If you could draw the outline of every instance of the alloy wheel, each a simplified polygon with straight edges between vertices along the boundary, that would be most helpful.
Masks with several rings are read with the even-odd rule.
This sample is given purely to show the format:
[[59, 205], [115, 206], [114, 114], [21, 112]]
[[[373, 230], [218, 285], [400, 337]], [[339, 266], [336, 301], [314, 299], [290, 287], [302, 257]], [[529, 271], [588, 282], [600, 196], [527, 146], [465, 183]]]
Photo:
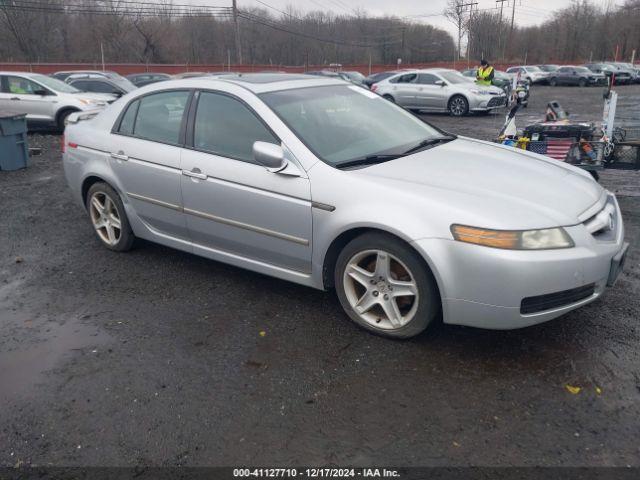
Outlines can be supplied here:
[[357, 253], [349, 260], [344, 271], [343, 281], [346, 298], [353, 310], [362, 320], [379, 329], [393, 330], [402, 328], [413, 319], [418, 308], [419, 293], [417, 283], [414, 276], [407, 266], [396, 257], [383, 250], [366, 250]]
[[90, 215], [94, 228], [103, 242], [110, 246], [115, 246], [119, 241], [122, 233], [120, 216], [113, 200], [104, 192], [98, 191], [93, 194], [90, 199]]
[[455, 116], [463, 116], [466, 110], [466, 103], [464, 99], [460, 97], [456, 97], [451, 101], [450, 105], [450, 109], [451, 113]]

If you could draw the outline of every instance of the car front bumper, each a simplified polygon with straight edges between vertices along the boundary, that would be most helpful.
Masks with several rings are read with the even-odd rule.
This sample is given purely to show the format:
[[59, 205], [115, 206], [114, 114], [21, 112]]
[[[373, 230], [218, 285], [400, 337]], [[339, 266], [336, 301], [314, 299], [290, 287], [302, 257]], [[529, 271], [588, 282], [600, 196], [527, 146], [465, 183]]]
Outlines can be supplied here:
[[432, 268], [440, 289], [444, 322], [490, 329], [513, 329], [545, 322], [593, 301], [600, 297], [622, 269], [628, 245], [624, 243], [624, 228], [618, 205], [616, 201], [615, 241], [597, 241], [582, 224], [564, 228], [577, 244], [573, 248], [550, 250], [528, 251], [506, 250], [484, 247], [446, 239], [424, 239], [415, 241], [414, 245], [423, 255]]
[[469, 107], [470, 111], [478, 112], [481, 111], [488, 111], [499, 108], [505, 107], [507, 104], [507, 95], [477, 95], [469, 99]]

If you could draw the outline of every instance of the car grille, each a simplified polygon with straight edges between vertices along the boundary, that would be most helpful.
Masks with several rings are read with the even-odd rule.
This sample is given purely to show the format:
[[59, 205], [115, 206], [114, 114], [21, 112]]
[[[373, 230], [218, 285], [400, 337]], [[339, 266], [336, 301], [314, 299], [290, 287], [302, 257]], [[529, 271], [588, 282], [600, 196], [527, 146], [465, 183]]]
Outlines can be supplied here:
[[487, 104], [487, 107], [492, 107], [504, 105], [506, 100], [506, 97], [500, 96], [501, 97], [497, 97], [491, 98]]
[[615, 241], [617, 226], [619, 220], [617, 211], [613, 197], [609, 196], [608, 200], [602, 209], [583, 223], [588, 232], [598, 241]]
[[531, 314], [553, 309], [573, 304], [589, 297], [593, 295], [595, 291], [595, 284], [591, 284], [568, 290], [538, 296], [528, 297], [522, 300], [520, 310], [521, 314]]

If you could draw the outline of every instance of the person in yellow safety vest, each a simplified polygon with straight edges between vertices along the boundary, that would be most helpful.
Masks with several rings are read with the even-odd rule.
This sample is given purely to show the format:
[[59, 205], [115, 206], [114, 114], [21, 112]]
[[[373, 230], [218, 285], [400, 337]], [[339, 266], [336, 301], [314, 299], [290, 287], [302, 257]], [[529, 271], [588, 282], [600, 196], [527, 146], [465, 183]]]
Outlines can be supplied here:
[[494, 77], [494, 69], [485, 59], [481, 59], [481, 66], [477, 69], [476, 76], [476, 83], [480, 85], [484, 85], [488, 86], [492, 85], [492, 81]]

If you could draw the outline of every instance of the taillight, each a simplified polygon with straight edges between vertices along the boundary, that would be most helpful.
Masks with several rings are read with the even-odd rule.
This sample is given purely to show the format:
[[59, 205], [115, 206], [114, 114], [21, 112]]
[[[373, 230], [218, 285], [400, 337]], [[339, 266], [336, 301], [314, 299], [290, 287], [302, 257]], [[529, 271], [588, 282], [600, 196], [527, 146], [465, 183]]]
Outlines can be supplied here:
[[71, 142], [67, 143], [66, 144], [66, 139], [64, 135], [64, 133], [61, 138], [61, 152], [64, 153], [65, 153], [66, 149], [67, 146], [71, 148], [77, 148], [79, 144]]

